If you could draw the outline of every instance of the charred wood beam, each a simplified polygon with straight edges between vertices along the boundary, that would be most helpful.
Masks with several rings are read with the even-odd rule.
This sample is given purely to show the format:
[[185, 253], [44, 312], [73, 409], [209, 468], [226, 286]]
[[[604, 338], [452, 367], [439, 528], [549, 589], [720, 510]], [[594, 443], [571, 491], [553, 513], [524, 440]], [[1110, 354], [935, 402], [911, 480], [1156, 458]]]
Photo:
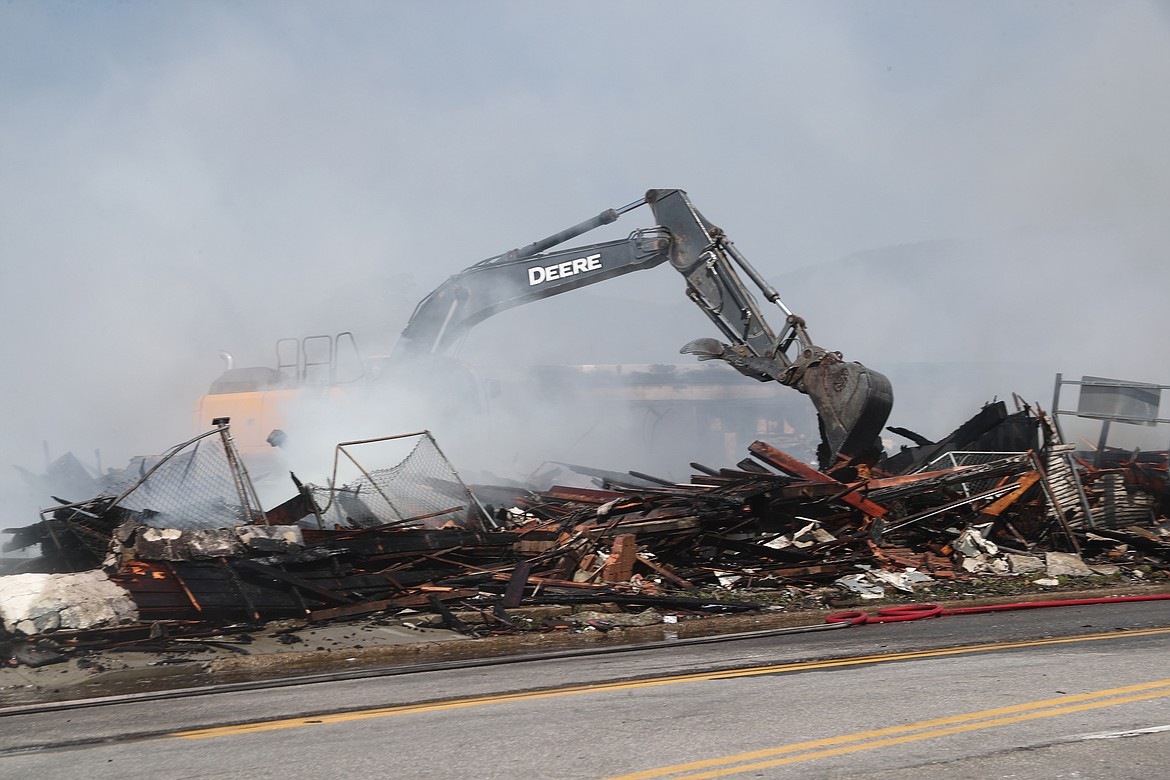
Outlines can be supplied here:
[[424, 529], [388, 530], [378, 533], [377, 529], [341, 534], [304, 529], [305, 540], [308, 545], [318, 545], [333, 549], [342, 549], [351, 554], [359, 555], [425, 552], [435, 552], [457, 548], [480, 548], [494, 551], [508, 548], [519, 539], [519, 534], [512, 532], [482, 532], [457, 529]]
[[693, 469], [707, 476], [715, 477], [720, 476], [719, 470], [708, 467], [700, 463], [692, 462], [688, 465]]
[[[764, 576], [805, 582], [822, 582], [835, 579], [848, 574], [856, 573], [856, 563], [850, 562], [848, 563], [834, 563], [809, 565], [800, 567], [778, 568], [763, 570], [754, 576], [760, 577]], [[857, 560], [873, 560], [871, 558]]]
[[238, 569], [245, 569], [259, 574], [313, 594], [329, 603], [342, 604], [352, 603], [353, 599], [320, 586], [303, 578], [292, 575], [277, 568], [246, 559], [233, 561], [232, 566]]
[[514, 608], [519, 606], [532, 569], [532, 561], [521, 561], [514, 569], [510, 576], [501, 606], [507, 608]]
[[916, 445], [922, 447], [935, 445], [935, 442], [907, 428], [894, 426], [887, 426], [886, 430], [897, 435], [899, 435], [911, 441]]
[[[625, 534], [658, 534], [679, 531], [687, 531], [702, 528], [703, 522], [701, 518], [693, 516], [685, 516], [672, 518], [624, 520], [607, 527], [598, 530], [597, 538], [610, 538]], [[590, 533], [594, 533], [594, 529], [589, 529]]]
[[639, 564], [648, 568], [655, 574], [676, 587], [689, 591], [697, 590], [696, 586], [692, 583], [678, 575], [665, 566], [644, 556], [639, 555], [636, 560]]
[[632, 470], [628, 472], [633, 477], [665, 487], [675, 487], [677, 484], [669, 480]]
[[442, 617], [444, 627], [466, 635], [471, 635], [474, 633], [470, 627], [459, 618], [442, 602], [437, 595], [432, 594], [427, 597], [428, 603], [433, 610]]
[[[756, 457], [790, 475], [812, 482], [817, 482], [837, 485], [841, 489], [847, 489], [846, 485], [794, 458], [761, 441], [757, 441], [749, 445], [749, 451]], [[842, 495], [841, 500], [859, 510], [871, 518], [879, 519], [888, 514], [888, 509], [852, 492]]]
[[775, 476], [772, 471], [758, 463], [749, 459], [743, 459], [736, 464], [745, 474]]
[[539, 495], [546, 499], [563, 500], [594, 504], [603, 504], [613, 500], [624, 498], [626, 494], [619, 492], [561, 486], [555, 486]]
[[[261, 622], [260, 613], [255, 601], [249, 593], [234, 567], [225, 558], [220, 560], [221, 566], [239, 599], [243, 607], [248, 620], [252, 620], [256, 622]], [[176, 572], [176, 577], [182, 580], [181, 576]]]

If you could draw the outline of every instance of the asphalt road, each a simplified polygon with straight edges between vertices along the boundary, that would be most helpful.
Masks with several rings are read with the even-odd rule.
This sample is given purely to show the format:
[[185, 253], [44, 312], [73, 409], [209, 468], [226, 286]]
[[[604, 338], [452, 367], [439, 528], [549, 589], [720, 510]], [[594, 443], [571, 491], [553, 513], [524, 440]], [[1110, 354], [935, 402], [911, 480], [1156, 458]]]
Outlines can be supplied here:
[[1170, 606], [1165, 601], [965, 616], [675, 649], [564, 659], [52, 712], [0, 716], [0, 778], [244, 778], [398, 777], [403, 778], [686, 778], [723, 777], [830, 778], [1150, 778], [1163, 776], [1170, 754]]

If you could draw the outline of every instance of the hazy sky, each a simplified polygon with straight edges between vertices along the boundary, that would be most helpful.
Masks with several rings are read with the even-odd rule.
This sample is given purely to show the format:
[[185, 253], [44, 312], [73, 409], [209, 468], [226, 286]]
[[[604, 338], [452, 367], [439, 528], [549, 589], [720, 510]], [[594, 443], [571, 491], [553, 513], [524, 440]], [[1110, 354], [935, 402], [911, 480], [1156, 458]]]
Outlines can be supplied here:
[[[841, 276], [839, 286], [797, 274], [791, 306], [806, 315], [824, 343], [864, 361], [1005, 360], [1168, 383], [1170, 159], [1170, 4], [1163, 2], [534, 2], [67, 2], [12, 0], [0, 4], [0, 269], [5, 377], [0, 463], [39, 467], [43, 440], [54, 454], [103, 450], [109, 466], [133, 454], [157, 452], [191, 434], [191, 408], [232, 351], [239, 364], [268, 363], [276, 338], [353, 329], [367, 350], [388, 350], [416, 301], [453, 272], [661, 187], [682, 187], [770, 279], [867, 251], [934, 240], [966, 242], [916, 270]], [[679, 344], [709, 333], [667, 268], [583, 292], [580, 301], [525, 307], [480, 327], [470, 345], [568, 362], [674, 362]], [[587, 316], [603, 295], [620, 317]], [[1049, 385], [972, 390], [1051, 394]], [[896, 407], [896, 421], [914, 428], [914, 408]], [[618, 232], [644, 226], [648, 215], [630, 214]]]

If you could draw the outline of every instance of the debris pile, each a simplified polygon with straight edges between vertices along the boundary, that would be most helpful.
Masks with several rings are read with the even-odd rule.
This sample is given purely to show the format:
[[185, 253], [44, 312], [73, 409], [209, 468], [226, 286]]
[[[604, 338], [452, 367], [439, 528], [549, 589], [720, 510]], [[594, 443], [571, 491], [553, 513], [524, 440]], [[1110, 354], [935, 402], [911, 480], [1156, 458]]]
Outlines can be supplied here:
[[[844, 464], [826, 474], [760, 440], [733, 469], [696, 464], [690, 484], [676, 484], [644, 474], [577, 469], [594, 477], [594, 488], [555, 486], [543, 491], [494, 486], [469, 489], [445, 460], [439, 472], [415, 468], [422, 454], [431, 459], [439, 448], [418, 445], [403, 462], [388, 470], [367, 469], [347, 450], [365, 481], [322, 488], [296, 482], [297, 495], [266, 513], [255, 509], [245, 475], [236, 477], [207, 522], [197, 515], [213, 504], [190, 500], [180, 523], [158, 523], [181, 515], [152, 506], [152, 473], [165, 484], [194, 485], [191, 455], [143, 471], [132, 490], [59, 506], [34, 525], [14, 530], [14, 546], [41, 545], [38, 566], [45, 572], [93, 571], [127, 593], [134, 607], [92, 609], [88, 620], [63, 621], [63, 609], [47, 607], [49, 589], [22, 595], [21, 614], [3, 614], [11, 656], [22, 635], [81, 646], [212, 632], [227, 624], [258, 625], [281, 618], [323, 621], [410, 610], [434, 613], [442, 625], [469, 634], [564, 627], [570, 620], [523, 626], [508, 611], [528, 605], [619, 605], [641, 619], [765, 609], [770, 591], [811, 599], [882, 597], [890, 589], [910, 593], [933, 582], [997, 575], [1050, 579], [1120, 572], [1152, 577], [1170, 568], [1170, 525], [1165, 520], [1170, 492], [1166, 453], [1111, 453], [1091, 466], [1061, 442], [1043, 414], [1024, 406], [1014, 413], [996, 401], [937, 443], [901, 430], [915, 444], [869, 467]], [[472, 626], [461, 616], [467, 609], [482, 617]], [[223, 454], [234, 469], [230, 446]]]

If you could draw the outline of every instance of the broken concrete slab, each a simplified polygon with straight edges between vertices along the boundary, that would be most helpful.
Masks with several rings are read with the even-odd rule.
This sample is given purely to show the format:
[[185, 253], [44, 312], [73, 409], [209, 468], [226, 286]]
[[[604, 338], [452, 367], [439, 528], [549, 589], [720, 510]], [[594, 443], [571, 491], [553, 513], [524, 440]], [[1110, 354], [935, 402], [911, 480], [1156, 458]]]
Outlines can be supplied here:
[[1016, 574], [1024, 574], [1043, 571], [1045, 570], [1045, 561], [1038, 556], [1009, 553], [1005, 556], [1011, 573]]
[[28, 573], [0, 577], [0, 619], [9, 630], [31, 635], [62, 629], [89, 629], [138, 621], [137, 607], [128, 592], [110, 580], [101, 570], [69, 574], [48, 574]]
[[1080, 555], [1050, 551], [1045, 553], [1046, 570], [1049, 577], [1068, 576], [1078, 577], [1083, 576], [1091, 576], [1095, 573], [1083, 560]]
[[271, 553], [286, 552], [296, 552], [305, 546], [304, 538], [300, 527], [295, 525], [248, 525], [239, 526], [234, 529], [241, 543], [250, 549], [259, 552]]
[[1107, 564], [1105, 565], [1094, 565], [1089, 567], [1095, 575], [1111, 577], [1117, 575], [1122, 571], [1121, 567], [1114, 565]]
[[137, 527], [133, 535], [120, 535], [132, 542], [129, 552], [134, 558], [144, 561], [193, 561], [241, 557], [249, 553], [283, 553], [300, 551], [304, 546], [304, 538], [299, 527], [287, 525], [246, 525], [232, 528], [183, 530], [172, 528]]
[[222, 557], [235, 557], [243, 554], [245, 549], [234, 529], [202, 529], [183, 531], [176, 529], [168, 529], [140, 527], [133, 539], [134, 556], [139, 560], [154, 561], [204, 560]]

